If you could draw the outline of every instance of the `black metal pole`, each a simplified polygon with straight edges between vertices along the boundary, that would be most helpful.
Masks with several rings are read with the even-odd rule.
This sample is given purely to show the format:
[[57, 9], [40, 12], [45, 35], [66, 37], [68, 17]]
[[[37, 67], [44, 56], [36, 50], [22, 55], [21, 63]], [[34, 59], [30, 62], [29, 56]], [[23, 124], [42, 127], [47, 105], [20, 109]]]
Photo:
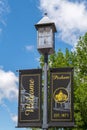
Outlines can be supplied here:
[[47, 80], [48, 76], [47, 78], [48, 73], [47, 75], [48, 67], [48, 54], [45, 54], [44, 57], [44, 94], [43, 107], [43, 127], [42, 125], [43, 130], [48, 130], [48, 125], [47, 121], [48, 111], [47, 113], [48, 109], [47, 102], [47, 98], [48, 84], [48, 78]]

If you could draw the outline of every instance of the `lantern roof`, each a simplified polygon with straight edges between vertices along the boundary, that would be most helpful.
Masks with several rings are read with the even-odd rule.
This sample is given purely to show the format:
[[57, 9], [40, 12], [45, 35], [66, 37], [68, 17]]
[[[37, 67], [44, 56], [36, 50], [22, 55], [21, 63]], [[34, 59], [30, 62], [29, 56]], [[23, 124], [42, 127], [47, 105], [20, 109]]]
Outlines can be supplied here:
[[35, 25], [36, 29], [38, 29], [38, 27], [45, 25], [52, 25], [54, 29], [54, 32], [58, 31], [56, 29], [55, 23], [47, 16], [47, 13], [45, 13], [43, 18]]
[[52, 23], [54, 22], [50, 19], [49, 18], [47, 15], [47, 13], [45, 13], [44, 17], [36, 24], [43, 24]]

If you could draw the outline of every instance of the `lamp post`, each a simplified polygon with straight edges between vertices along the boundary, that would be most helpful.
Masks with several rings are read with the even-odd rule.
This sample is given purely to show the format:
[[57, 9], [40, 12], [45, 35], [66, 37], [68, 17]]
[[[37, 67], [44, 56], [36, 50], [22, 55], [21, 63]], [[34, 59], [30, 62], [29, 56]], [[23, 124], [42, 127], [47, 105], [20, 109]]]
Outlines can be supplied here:
[[48, 122], [47, 120], [48, 114], [47, 110], [48, 111], [47, 101], [48, 99], [47, 93], [48, 89], [48, 84], [47, 80], [48, 80], [47, 74], [48, 70], [48, 55], [53, 54], [54, 52], [55, 47], [54, 42], [54, 35], [56, 31], [56, 27], [53, 21], [51, 21], [48, 17], [46, 13], [45, 14], [44, 16], [35, 26], [37, 30], [37, 48], [40, 53], [40, 54], [44, 55], [44, 93], [43, 108], [43, 124], [42, 126], [43, 130], [47, 130], [48, 128]]

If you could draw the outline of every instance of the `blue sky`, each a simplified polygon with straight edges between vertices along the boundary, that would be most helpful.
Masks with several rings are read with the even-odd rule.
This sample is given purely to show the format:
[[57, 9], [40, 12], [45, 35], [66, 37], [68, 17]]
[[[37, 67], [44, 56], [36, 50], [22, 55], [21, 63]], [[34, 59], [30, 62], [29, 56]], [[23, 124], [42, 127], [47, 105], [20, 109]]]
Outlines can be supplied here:
[[[57, 51], [59, 48], [64, 52], [67, 47], [70, 50], [74, 49], [77, 43], [79, 36], [84, 35], [87, 30], [87, 1], [85, 0], [0, 0], [0, 129], [3, 130], [15, 130], [19, 129], [14, 127], [18, 125], [17, 124], [18, 98], [18, 74], [15, 70], [24, 69], [30, 69], [37, 68], [39, 65], [39, 59], [40, 55], [37, 50], [37, 43], [36, 30], [34, 26], [43, 16], [45, 11], [46, 13], [47, 11], [49, 18], [51, 18], [55, 23], [57, 28], [57, 32], [55, 36], [55, 50]], [[21, 127], [20, 130], [22, 129]]]

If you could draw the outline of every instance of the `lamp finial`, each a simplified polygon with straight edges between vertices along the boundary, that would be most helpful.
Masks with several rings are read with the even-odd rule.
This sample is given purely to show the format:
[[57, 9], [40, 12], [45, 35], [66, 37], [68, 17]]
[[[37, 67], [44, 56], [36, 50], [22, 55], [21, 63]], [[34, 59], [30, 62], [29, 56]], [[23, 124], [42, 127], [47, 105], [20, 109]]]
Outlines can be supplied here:
[[47, 16], [47, 13], [45, 11], [44, 15]]

